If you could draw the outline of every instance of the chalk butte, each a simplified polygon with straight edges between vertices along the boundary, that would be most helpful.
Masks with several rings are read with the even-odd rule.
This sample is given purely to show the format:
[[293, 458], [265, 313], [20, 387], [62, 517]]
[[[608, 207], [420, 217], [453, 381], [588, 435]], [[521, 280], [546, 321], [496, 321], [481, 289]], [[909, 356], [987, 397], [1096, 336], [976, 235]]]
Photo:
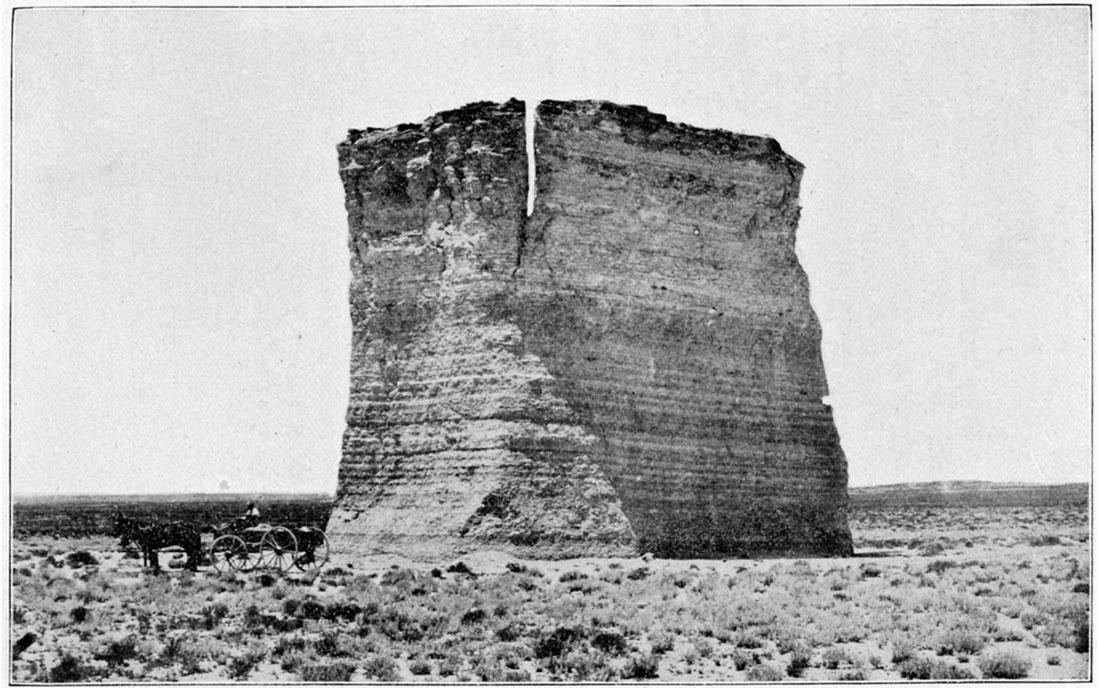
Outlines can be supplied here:
[[353, 325], [351, 390], [336, 506], [328, 526], [334, 548], [350, 556], [384, 552], [435, 560], [485, 548], [542, 558], [628, 555], [650, 550], [662, 556], [693, 557], [762, 554], [849, 554], [846, 463], [828, 406], [818, 323], [809, 305], [807, 280], [794, 252], [801, 166], [771, 139], [671, 124], [658, 114], [603, 102], [542, 102], [536, 128], [537, 197], [534, 214], [526, 218], [527, 175], [522, 102], [478, 103], [434, 116], [423, 124], [352, 132], [339, 149], [352, 248], [351, 310]]

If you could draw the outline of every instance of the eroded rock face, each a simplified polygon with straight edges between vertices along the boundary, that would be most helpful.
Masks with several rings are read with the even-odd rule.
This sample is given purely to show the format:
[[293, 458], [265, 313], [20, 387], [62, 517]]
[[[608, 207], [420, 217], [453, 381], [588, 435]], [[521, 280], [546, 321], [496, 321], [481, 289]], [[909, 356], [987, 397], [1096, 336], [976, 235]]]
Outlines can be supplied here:
[[536, 124], [537, 201], [533, 216], [526, 218], [527, 177], [522, 102], [474, 104], [415, 125], [351, 133], [339, 150], [351, 232], [353, 340], [351, 394], [336, 506], [328, 527], [334, 548], [352, 555], [388, 551], [420, 558], [444, 558], [475, 549], [499, 549], [536, 557], [611, 556], [651, 551], [664, 556], [722, 556], [748, 554], [848, 554], [852, 548], [846, 520], [846, 464], [828, 406], [818, 323], [810, 307], [807, 281], [794, 252], [801, 166], [770, 139], [676, 125], [642, 108], [591, 102], [542, 102]]

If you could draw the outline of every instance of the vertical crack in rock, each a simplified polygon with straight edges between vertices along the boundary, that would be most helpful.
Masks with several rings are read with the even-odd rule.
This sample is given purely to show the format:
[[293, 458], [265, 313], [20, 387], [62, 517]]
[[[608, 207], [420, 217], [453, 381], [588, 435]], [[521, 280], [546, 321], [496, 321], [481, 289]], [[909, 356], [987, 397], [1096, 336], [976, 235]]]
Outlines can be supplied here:
[[527, 169], [528, 173], [527, 180], [528, 187], [527, 214], [528, 218], [533, 212], [537, 193], [536, 176], [536, 157], [534, 140], [536, 123], [536, 111], [528, 109], [525, 115], [525, 148], [527, 156]]
[[612, 555], [643, 551], [686, 557], [756, 554], [850, 554], [846, 463], [828, 405], [818, 322], [809, 304], [808, 282], [794, 252], [801, 166], [773, 140], [672, 124], [644, 108], [600, 102], [543, 102], [534, 123], [536, 194], [531, 195], [522, 102], [480, 103], [437, 115], [422, 124], [352, 132], [339, 149], [354, 259], [351, 298], [353, 325], [352, 387], [336, 505], [329, 527], [336, 548], [352, 555], [383, 551], [434, 559], [477, 548], [503, 549], [530, 556]]
[[535, 124], [535, 112], [529, 109], [525, 113], [524, 123], [525, 129], [525, 147], [527, 167], [527, 198], [526, 213], [519, 227], [516, 252], [515, 267], [512, 273], [512, 277], [517, 277], [522, 266], [522, 260], [524, 249], [527, 239], [527, 224], [533, 212], [537, 193], [534, 138]]

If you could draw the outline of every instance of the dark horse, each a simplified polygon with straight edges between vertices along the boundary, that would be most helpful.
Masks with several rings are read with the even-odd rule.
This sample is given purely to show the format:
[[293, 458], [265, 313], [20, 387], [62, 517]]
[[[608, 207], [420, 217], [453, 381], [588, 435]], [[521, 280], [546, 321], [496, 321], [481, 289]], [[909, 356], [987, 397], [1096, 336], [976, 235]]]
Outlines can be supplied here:
[[143, 557], [143, 565], [147, 566], [152, 565], [155, 572], [160, 570], [158, 552], [160, 548], [181, 546], [187, 556], [186, 568], [192, 571], [196, 570], [202, 555], [201, 534], [199, 529], [179, 522], [163, 523], [145, 523], [117, 514], [114, 534], [120, 538], [120, 546], [128, 549], [132, 542], [141, 549]]

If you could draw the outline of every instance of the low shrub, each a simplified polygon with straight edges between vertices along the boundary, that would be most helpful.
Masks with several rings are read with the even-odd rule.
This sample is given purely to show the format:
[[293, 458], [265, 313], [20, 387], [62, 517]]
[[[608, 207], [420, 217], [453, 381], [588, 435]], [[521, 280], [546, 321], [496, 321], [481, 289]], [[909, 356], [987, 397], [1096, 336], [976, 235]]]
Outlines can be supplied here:
[[1058, 655], [1052, 654], [1047, 656], [1046, 661], [1047, 665], [1056, 666], [1061, 664], [1061, 657]]
[[464, 562], [460, 561], [455, 564], [448, 567], [446, 571], [450, 573], [462, 574], [476, 577], [476, 575]]
[[1074, 650], [1079, 653], [1086, 653], [1090, 652], [1090, 628], [1087, 616], [1077, 620], [1075, 631], [1075, 639]]
[[[86, 606], [81, 605], [72, 609], [70, 612], [70, 617], [73, 623], [80, 624], [86, 622], [90, 617], [90, 613]], [[16, 621], [19, 622], [18, 618]]]
[[861, 579], [876, 578], [882, 576], [882, 570], [874, 565], [863, 565], [861, 568]]
[[777, 651], [782, 654], [793, 652], [797, 649], [814, 647], [810, 639], [815, 637], [804, 628], [789, 621], [781, 622], [777, 621], [769, 624], [764, 633], [774, 644]]
[[444, 615], [418, 611], [416, 616], [411, 616], [397, 609], [389, 608], [370, 616], [360, 615], [359, 635], [367, 635], [374, 629], [380, 634], [396, 642], [415, 643], [425, 639], [438, 637], [445, 631], [448, 624], [448, 618]]
[[613, 631], [602, 631], [595, 634], [589, 642], [596, 649], [610, 654], [617, 655], [625, 654], [628, 649], [627, 642], [621, 633]]
[[1026, 677], [1031, 668], [1031, 662], [1025, 658], [1008, 651], [1001, 651], [984, 656], [979, 659], [978, 665], [984, 678], [1005, 679], [1014, 679]]
[[362, 612], [362, 608], [358, 604], [351, 602], [333, 602], [326, 605], [322, 615], [324, 619], [335, 622], [340, 620], [353, 621]]
[[305, 682], [348, 682], [357, 667], [354, 663], [346, 660], [329, 660], [305, 662], [298, 667], [297, 673], [300, 679]]
[[901, 664], [915, 657], [916, 648], [910, 641], [903, 640], [895, 643], [892, 650], [892, 656], [891, 661], [896, 665]]
[[651, 651], [655, 654], [663, 654], [671, 651], [675, 645], [675, 635], [666, 631], [660, 631], [653, 634], [650, 638]]
[[245, 680], [255, 667], [267, 657], [267, 648], [259, 643], [248, 647], [239, 655], [232, 658], [228, 666], [228, 674], [230, 678], [237, 680]]
[[739, 648], [752, 649], [759, 649], [765, 647], [766, 641], [764, 638], [752, 632], [742, 631], [737, 634], [732, 641], [734, 645]]
[[510, 572], [518, 574], [528, 574], [537, 577], [544, 577], [540, 570], [528, 567], [522, 564], [515, 562], [510, 562], [506, 565], [506, 569]]
[[747, 667], [754, 663], [755, 659], [753, 654], [740, 649], [738, 649], [733, 652], [731, 656], [735, 669], [741, 671], [745, 670]]
[[229, 610], [227, 606], [223, 603], [216, 603], [212, 605], [204, 606], [200, 611], [202, 619], [202, 627], [206, 630], [214, 630], [228, 614]]
[[953, 663], [942, 661], [938, 661], [933, 664], [930, 676], [931, 680], [939, 681], [946, 680], [973, 680], [976, 678], [972, 672]]
[[929, 564], [926, 570], [929, 573], [933, 573], [940, 574], [947, 570], [957, 567], [957, 565], [954, 561], [940, 559], [942, 560], [935, 560]]
[[906, 679], [929, 680], [936, 663], [931, 659], [927, 657], [911, 657], [898, 664], [897, 668], [902, 678]]
[[746, 673], [746, 680], [753, 682], [777, 682], [783, 680], [784, 674], [779, 668], [769, 664], [756, 664], [748, 669]]
[[622, 673], [622, 678], [629, 680], [637, 680], [654, 679], [658, 678], [659, 658], [649, 653], [648, 655], [633, 656], [627, 664]]
[[461, 625], [471, 625], [483, 622], [487, 617], [486, 612], [482, 609], [477, 607], [473, 607], [463, 614], [460, 620]]
[[52, 683], [75, 683], [89, 680], [98, 677], [98, 672], [85, 665], [81, 659], [67, 653], [61, 657], [60, 661], [48, 671], [48, 681]]
[[326, 607], [323, 603], [311, 598], [304, 601], [299, 605], [296, 615], [302, 618], [310, 620], [319, 620], [323, 618], [326, 612]]
[[220, 660], [224, 657], [224, 647], [217, 643], [212, 638], [205, 638], [201, 640], [189, 638], [185, 636], [175, 636], [168, 639], [159, 657], [153, 664], [159, 666], [169, 666], [178, 664], [181, 675], [189, 675], [201, 672], [200, 662], [204, 659], [208, 658]]
[[530, 592], [535, 590], [539, 588], [539, 585], [530, 577], [523, 577], [518, 582], [518, 587], [522, 590], [526, 592]]
[[279, 664], [281, 669], [290, 672], [299, 673], [300, 668], [308, 664], [317, 663], [319, 659], [316, 654], [311, 651], [301, 650], [292, 650], [281, 654]]
[[396, 663], [390, 657], [381, 655], [374, 655], [367, 659], [363, 664], [363, 668], [367, 678], [370, 678], [385, 682], [392, 682], [397, 680], [398, 676]]
[[934, 542], [920, 548], [919, 553], [923, 556], [933, 556], [941, 554], [945, 551], [945, 547], [940, 542]]
[[345, 652], [340, 643], [341, 634], [333, 630], [329, 630], [324, 632], [318, 637], [311, 642], [311, 649], [317, 654], [323, 657], [335, 657], [350, 656], [350, 653]]
[[715, 647], [713, 643], [704, 631], [704, 637], [700, 637], [693, 640], [694, 649], [701, 658], [709, 658], [713, 656]]
[[805, 670], [810, 666], [812, 658], [812, 653], [808, 647], [801, 645], [793, 649], [789, 663], [786, 670], [788, 675], [795, 678], [801, 677]]
[[107, 662], [108, 666], [112, 668], [122, 665], [138, 656], [138, 642], [136, 636], [131, 635], [118, 639], [108, 640], [105, 645], [100, 646], [93, 654], [95, 659]]
[[421, 676], [430, 675], [432, 670], [432, 665], [425, 660], [421, 659], [413, 660], [409, 665], [409, 670], [414, 675]]
[[1026, 630], [1032, 630], [1044, 624], [1046, 620], [1044, 616], [1038, 612], [1032, 611], [1024, 611], [1019, 618], [1021, 623]]
[[997, 642], [1012, 642], [1024, 640], [1024, 636], [1020, 631], [1013, 627], [1004, 626], [1000, 626], [993, 632], [993, 639]]
[[498, 639], [504, 642], [512, 642], [519, 639], [521, 635], [520, 629], [513, 623], [510, 623], [498, 629], [495, 634]]
[[94, 555], [84, 550], [78, 550], [67, 555], [65, 559], [66, 564], [71, 568], [81, 568], [85, 566], [97, 566], [100, 562]]
[[439, 667], [439, 677], [447, 677], [455, 675], [462, 667], [463, 663], [463, 659], [459, 656], [455, 655], [449, 655], [444, 658]]
[[826, 668], [832, 670], [838, 669], [841, 665], [852, 664], [850, 656], [844, 649], [834, 647], [826, 650], [822, 656], [822, 665]]
[[523, 645], [506, 645], [498, 645], [493, 654], [494, 659], [499, 662], [503, 662], [505, 668], [512, 669], [519, 669], [521, 661], [531, 656], [530, 649]]
[[245, 629], [257, 634], [262, 633], [265, 627], [264, 619], [257, 605], [253, 604], [248, 606], [245, 610], [242, 616], [242, 624]]
[[940, 638], [937, 649], [937, 655], [976, 655], [985, 647], [985, 640], [976, 632], [956, 629], [948, 632]]
[[534, 648], [535, 657], [540, 659], [564, 655], [572, 647], [583, 641], [586, 636], [584, 629], [580, 627], [567, 627], [563, 626], [556, 629], [549, 635], [538, 640]]
[[646, 567], [641, 567], [633, 569], [626, 577], [630, 580], [635, 581], [644, 579], [650, 575], [650, 570]]
[[487, 657], [480, 656], [473, 659], [471, 668], [474, 674], [484, 682], [495, 683], [503, 682], [503, 669], [494, 661]]
[[866, 674], [862, 669], [857, 669], [855, 670], [842, 672], [836, 679], [840, 681], [855, 681], [860, 682], [869, 680]]

